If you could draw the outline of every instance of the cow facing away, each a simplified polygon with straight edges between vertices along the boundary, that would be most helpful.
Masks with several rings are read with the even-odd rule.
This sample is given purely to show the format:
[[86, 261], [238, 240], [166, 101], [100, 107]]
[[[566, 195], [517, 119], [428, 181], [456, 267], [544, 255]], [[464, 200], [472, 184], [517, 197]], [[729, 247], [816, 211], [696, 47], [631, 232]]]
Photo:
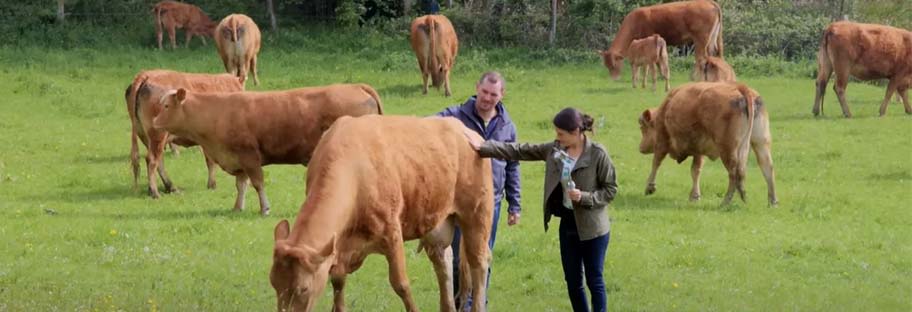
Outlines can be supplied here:
[[172, 49], [176, 49], [176, 30], [183, 28], [185, 32], [185, 45], [189, 47], [190, 39], [195, 35], [200, 37], [204, 45], [206, 44], [206, 37], [212, 37], [213, 31], [216, 25], [200, 8], [194, 5], [173, 1], [161, 1], [154, 6], [152, 12], [155, 20], [156, 36], [159, 50], [162, 50], [163, 30], [167, 30], [171, 44]]
[[242, 14], [231, 14], [220, 21], [215, 31], [215, 39], [219, 55], [222, 60], [226, 71], [231, 74], [235, 75], [245, 81], [249, 72], [253, 74], [254, 85], [258, 85], [257, 58], [261, 45], [261, 34], [259, 28], [251, 18]]
[[[174, 143], [184, 146], [191, 146], [197, 144], [191, 140], [170, 135], [166, 130], [153, 128], [153, 119], [163, 110], [160, 103], [161, 93], [153, 95], [153, 85], [159, 88], [184, 88], [197, 92], [235, 92], [244, 90], [243, 86], [236, 77], [226, 74], [213, 75], [205, 74], [184, 73], [166, 70], [146, 70], [137, 74], [126, 91], [125, 98], [132, 127], [130, 157], [133, 176], [134, 189], [138, 187], [139, 170], [138, 139], [147, 147], [146, 163], [149, 186], [148, 191], [152, 198], [160, 197], [154, 173], [158, 172], [166, 191], [170, 193], [176, 190], [165, 169], [163, 161], [163, 155], [166, 144]], [[213, 190], [216, 186], [214, 164], [203, 149], [208, 171], [208, 178], [207, 187]]]
[[601, 53], [604, 63], [613, 79], [618, 80], [626, 51], [633, 40], [647, 37], [657, 33], [671, 46], [678, 46], [693, 43], [695, 47], [694, 58], [699, 59], [706, 56], [721, 56], [723, 52], [722, 27], [722, 14], [721, 7], [713, 1], [705, 0], [696, 0], [667, 3], [637, 8], [627, 15], [623, 20], [617, 33], [608, 50]]
[[816, 95], [812, 113], [817, 117], [822, 111], [822, 105], [828, 80], [835, 71], [836, 78], [834, 89], [844, 116], [849, 119], [851, 114], [845, 98], [845, 91], [850, 75], [860, 80], [889, 79], [886, 94], [880, 108], [880, 116], [884, 116], [888, 105], [894, 93], [898, 93], [902, 100], [906, 114], [912, 114], [912, 109], [908, 96], [908, 90], [912, 84], [912, 31], [881, 25], [856, 23], [843, 21], [830, 24], [822, 36], [818, 53], [818, 71]]
[[771, 140], [768, 115], [762, 101], [757, 92], [740, 83], [728, 82], [699, 82], [686, 84], [671, 91], [660, 107], [646, 110], [639, 119], [642, 135], [639, 151], [644, 154], [654, 153], [651, 172], [647, 182], [646, 195], [654, 193], [656, 172], [666, 155], [680, 163], [688, 157], [694, 157], [691, 169], [693, 183], [690, 199], [695, 200], [700, 198], [699, 178], [704, 156], [714, 160], [720, 157], [729, 174], [729, 186], [722, 204], [729, 204], [735, 191], [745, 200], [743, 185], [750, 147], [754, 150], [768, 187], [768, 199], [771, 206], [778, 202], [775, 194], [774, 177], [770, 146]]
[[[656, 91], [656, 72], [659, 71], [665, 80], [665, 92], [669, 91], [670, 87], [670, 76], [668, 64], [668, 58], [666, 42], [660, 35], [653, 35], [642, 39], [634, 40], [627, 49], [626, 56], [631, 65], [632, 78], [633, 88], [636, 88], [636, 84], [638, 80], [638, 75], [641, 68], [645, 67], [642, 80], [642, 86], [645, 90], [646, 85], [647, 75], [651, 75], [652, 79], [652, 90]], [[608, 53], [603, 51], [599, 51], [599, 53]]]
[[273, 164], [301, 164], [306, 166], [322, 134], [339, 117], [382, 113], [382, 105], [376, 91], [366, 84], [338, 84], [328, 86], [266, 92], [206, 93], [193, 92], [183, 88], [168, 91], [161, 99], [163, 110], [154, 120], [154, 126], [197, 142], [223, 170], [235, 176], [238, 193], [234, 209], [238, 211], [244, 209], [244, 198], [249, 178], [258, 194], [262, 215], [269, 214], [269, 204], [264, 190], [262, 166]]
[[693, 80], [700, 81], [715, 82], [736, 81], [736, 76], [733, 69], [723, 58], [710, 56], [696, 61], [694, 73], [697, 75]]
[[[404, 241], [419, 239], [434, 267], [440, 291], [440, 311], [456, 311], [452, 287], [452, 260], [445, 257], [454, 235], [454, 227], [458, 225], [462, 231], [460, 266], [470, 276], [460, 280], [460, 297], [464, 303], [470, 289], [474, 298], [485, 298], [485, 284], [490, 255], [487, 244], [492, 220], [493, 198], [490, 160], [481, 158], [466, 142], [464, 126], [456, 119], [435, 117], [423, 118], [396, 116], [365, 116], [357, 118], [341, 117], [326, 133], [318, 145], [307, 172], [307, 195], [292, 229], [284, 219], [275, 228], [275, 243], [270, 280], [277, 294], [277, 310], [282, 311], [312, 311], [329, 277], [334, 289], [334, 311], [345, 311], [344, 292], [346, 276], [359, 268], [367, 255], [374, 253], [384, 254], [389, 264], [389, 282], [404, 303], [406, 311], [417, 311], [406, 274]], [[484, 300], [473, 300], [473, 311], [484, 311]]]
[[445, 96], [450, 96], [451, 92], [449, 80], [450, 74], [458, 52], [458, 39], [455, 31], [449, 19], [442, 15], [426, 15], [416, 18], [411, 25], [411, 31], [410, 42], [419, 64], [423, 81], [423, 94], [427, 94], [428, 88], [428, 78], [430, 78], [434, 87], [438, 89], [443, 84], [445, 91]]

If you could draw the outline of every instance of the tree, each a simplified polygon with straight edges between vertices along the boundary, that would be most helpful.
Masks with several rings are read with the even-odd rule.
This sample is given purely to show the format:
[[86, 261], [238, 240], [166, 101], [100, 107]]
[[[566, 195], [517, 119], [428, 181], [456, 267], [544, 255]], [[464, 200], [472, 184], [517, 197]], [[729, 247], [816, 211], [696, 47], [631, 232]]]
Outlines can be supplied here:
[[58, 22], [62, 22], [61, 23], [65, 21], [65, 15], [64, 4], [65, 0], [58, 0], [57, 3], [57, 18]]
[[556, 40], [556, 35], [558, 7], [558, 0], [551, 0], [551, 11], [550, 22], [549, 41], [550, 45], [554, 47]]
[[[270, 17], [271, 28], [274, 33], [277, 29], [277, 23], [275, 13], [274, 11], [273, 0], [266, 0], [267, 7], [268, 13]], [[59, 0], [62, 1], [64, 0]]]

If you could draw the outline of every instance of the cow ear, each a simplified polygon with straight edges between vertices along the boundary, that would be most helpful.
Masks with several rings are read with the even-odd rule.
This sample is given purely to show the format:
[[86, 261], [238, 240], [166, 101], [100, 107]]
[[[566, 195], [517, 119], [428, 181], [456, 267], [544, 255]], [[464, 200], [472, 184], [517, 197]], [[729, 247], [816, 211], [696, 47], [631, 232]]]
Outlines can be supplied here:
[[187, 93], [186, 89], [182, 88], [181, 88], [177, 90], [176, 94], [177, 98], [177, 102], [179, 103], [183, 102], [186, 97], [186, 93]]
[[652, 117], [651, 113], [649, 109], [646, 109], [642, 114], [640, 120], [641, 125], [644, 125], [652, 121]]
[[290, 230], [288, 221], [284, 219], [283, 219], [276, 225], [274, 233], [274, 237], [275, 241], [284, 240], [288, 238]]
[[602, 50], [596, 50], [596, 54], [597, 52], [598, 54], [603, 56], [606, 55], [606, 52]]

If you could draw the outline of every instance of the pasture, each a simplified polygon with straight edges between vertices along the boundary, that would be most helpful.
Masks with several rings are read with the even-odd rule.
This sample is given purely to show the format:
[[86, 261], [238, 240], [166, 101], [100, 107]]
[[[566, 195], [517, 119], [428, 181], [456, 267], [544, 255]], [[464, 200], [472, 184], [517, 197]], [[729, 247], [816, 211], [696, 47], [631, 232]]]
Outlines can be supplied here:
[[[912, 311], [912, 118], [894, 101], [885, 118], [876, 118], [884, 87], [851, 82], [846, 93], [855, 118], [843, 119], [830, 84], [824, 104], [825, 118], [812, 118], [814, 79], [738, 74], [739, 78], [761, 94], [769, 110], [779, 207], [767, 208], [765, 183], [752, 153], [747, 175], [748, 202], [719, 206], [728, 178], [720, 161], [706, 163], [702, 180], [703, 200], [689, 203], [690, 160], [679, 165], [666, 158], [657, 178], [657, 193], [646, 198], [643, 193], [653, 156], [638, 153], [640, 135], [636, 119], [645, 108], [659, 106], [665, 93], [630, 88], [629, 67], [624, 67], [621, 81], [612, 81], [593, 52], [590, 61], [555, 64], [511, 50], [461, 49], [452, 76], [453, 98], [434, 90], [422, 96], [418, 68], [405, 38], [372, 38], [361, 41], [322, 33], [293, 46], [269, 47], [273, 37], [265, 37], [259, 60], [260, 85], [247, 90], [274, 90], [342, 82], [366, 82], [378, 90], [387, 114], [429, 115], [474, 95], [474, 82], [484, 70], [500, 70], [508, 80], [505, 102], [523, 141], [540, 142], [553, 139], [551, 119], [560, 108], [573, 105], [594, 116], [597, 129], [594, 137], [609, 149], [618, 173], [619, 193], [610, 210], [613, 224], [605, 272], [611, 311], [781, 311], [785, 310]], [[0, 291], [0, 311], [267, 311], [275, 308], [275, 294], [269, 283], [274, 227], [280, 219], [294, 219], [304, 198], [304, 166], [268, 166], [264, 172], [273, 215], [260, 218], [254, 191], [247, 192], [247, 211], [233, 213], [234, 179], [220, 170], [217, 190], [206, 190], [204, 161], [198, 148], [182, 149], [179, 157], [167, 151], [165, 163], [179, 192], [154, 201], [147, 196], [142, 178], [139, 190], [132, 189], [128, 156], [130, 127], [123, 96], [125, 87], [140, 69], [164, 68], [182, 71], [219, 73], [224, 70], [211, 41], [209, 45], [161, 51], [125, 45], [94, 48], [50, 49], [25, 46], [0, 47]], [[541, 221], [542, 163], [522, 163], [523, 213], [521, 224], [510, 228], [502, 217], [493, 259], [489, 308], [493, 311], [570, 311], [561, 271], [555, 219], [550, 232], [543, 232]], [[402, 303], [388, 285], [386, 260], [374, 255], [348, 281], [346, 298], [351, 311], [402, 311]], [[418, 305], [425, 311], [437, 311], [437, 289], [431, 265], [423, 254], [413, 254], [415, 242], [409, 242], [408, 271]], [[672, 72], [672, 88], [688, 81], [686, 72]], [[330, 310], [332, 293], [327, 288], [317, 310]]]

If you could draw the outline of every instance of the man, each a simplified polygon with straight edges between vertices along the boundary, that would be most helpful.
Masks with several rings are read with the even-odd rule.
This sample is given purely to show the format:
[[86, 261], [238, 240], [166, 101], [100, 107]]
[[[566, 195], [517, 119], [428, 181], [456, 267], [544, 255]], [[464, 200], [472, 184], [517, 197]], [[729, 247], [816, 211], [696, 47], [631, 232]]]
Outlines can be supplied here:
[[[436, 115], [456, 118], [463, 122], [466, 127], [476, 132], [486, 140], [491, 140], [507, 142], [516, 142], [516, 128], [509, 116], [502, 102], [506, 82], [500, 73], [492, 71], [483, 74], [476, 85], [476, 95], [471, 97], [463, 104], [449, 107]], [[520, 202], [520, 178], [518, 161], [506, 161], [498, 159], [491, 159], [493, 172], [494, 193], [494, 211], [491, 235], [489, 241], [489, 247], [493, 252], [499, 218], [502, 199], [506, 196], [509, 207], [508, 225], [513, 226], [519, 222], [521, 209]], [[454, 290], [458, 290], [458, 278], [459, 246], [460, 232], [457, 228], [453, 243]], [[469, 302], [461, 303], [463, 307], [470, 308], [472, 297]], [[489, 284], [491, 271], [489, 266], [488, 279]]]

